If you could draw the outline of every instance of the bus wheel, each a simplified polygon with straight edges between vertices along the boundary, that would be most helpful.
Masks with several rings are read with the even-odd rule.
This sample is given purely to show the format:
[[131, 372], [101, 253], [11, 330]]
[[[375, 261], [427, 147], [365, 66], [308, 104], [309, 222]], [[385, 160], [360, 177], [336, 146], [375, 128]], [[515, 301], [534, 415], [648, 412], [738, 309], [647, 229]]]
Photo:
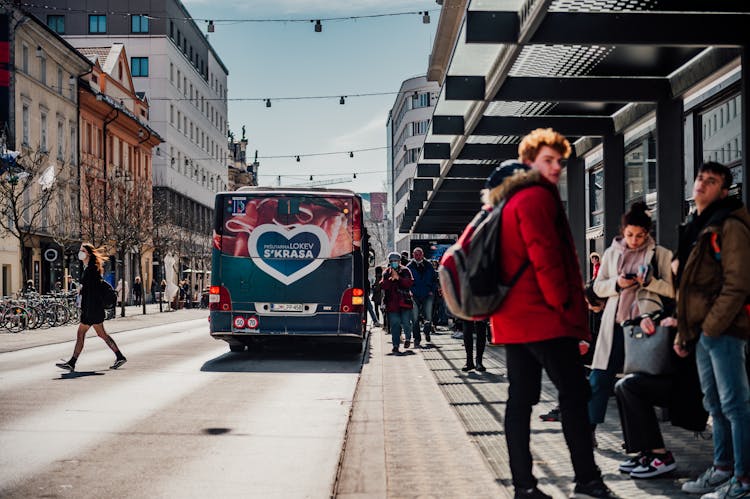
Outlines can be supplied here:
[[230, 344], [229, 347], [231, 352], [244, 352], [245, 348], [245, 344]]

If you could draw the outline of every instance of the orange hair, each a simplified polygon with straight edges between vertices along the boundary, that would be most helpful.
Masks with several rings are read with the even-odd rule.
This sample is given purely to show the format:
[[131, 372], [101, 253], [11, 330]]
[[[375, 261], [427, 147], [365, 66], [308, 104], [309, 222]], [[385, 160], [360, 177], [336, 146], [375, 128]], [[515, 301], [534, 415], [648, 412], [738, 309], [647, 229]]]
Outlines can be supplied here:
[[522, 140], [518, 148], [519, 159], [523, 162], [534, 162], [540, 149], [545, 146], [550, 147], [558, 152], [565, 158], [569, 157], [571, 153], [571, 147], [569, 141], [561, 134], [550, 128], [538, 128], [526, 135]]

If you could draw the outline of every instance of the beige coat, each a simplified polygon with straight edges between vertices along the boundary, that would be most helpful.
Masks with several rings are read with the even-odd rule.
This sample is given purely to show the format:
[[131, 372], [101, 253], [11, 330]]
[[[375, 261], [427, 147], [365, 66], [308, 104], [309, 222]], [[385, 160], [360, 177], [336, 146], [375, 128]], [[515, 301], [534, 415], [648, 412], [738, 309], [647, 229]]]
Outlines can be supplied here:
[[[596, 344], [591, 368], [606, 370], [612, 348], [614, 327], [619, 298], [619, 292], [615, 289], [618, 276], [618, 265], [623, 253], [622, 248], [617, 238], [609, 248], [604, 252], [599, 273], [594, 282], [594, 290], [597, 295], [607, 299]], [[671, 298], [675, 297], [671, 268], [672, 252], [651, 242], [651, 246], [647, 249], [644, 261], [647, 263], [651, 262], [655, 251], [658, 271], [659, 278], [652, 278], [648, 285], [640, 288], [637, 293], [638, 305], [642, 313], [649, 313], [657, 310], [661, 307], [649, 300], [661, 302], [661, 297]]]

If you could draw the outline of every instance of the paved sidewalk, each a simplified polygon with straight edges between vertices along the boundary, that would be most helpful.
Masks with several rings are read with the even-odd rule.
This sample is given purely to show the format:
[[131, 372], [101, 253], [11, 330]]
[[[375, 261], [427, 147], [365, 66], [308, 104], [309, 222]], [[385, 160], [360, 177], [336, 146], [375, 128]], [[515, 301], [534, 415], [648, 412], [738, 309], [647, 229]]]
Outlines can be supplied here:
[[[387, 497], [513, 497], [503, 425], [508, 383], [505, 374], [505, 350], [501, 347], [488, 347], [485, 356], [486, 373], [464, 373], [460, 370], [466, 361], [462, 340], [452, 339], [448, 330], [433, 335], [433, 346], [407, 355], [391, 356], [388, 336], [380, 328], [372, 330], [370, 358], [364, 365], [354, 404], [336, 497], [352, 498]], [[618, 471], [617, 466], [623, 458], [622, 437], [616, 405], [612, 398], [605, 423], [599, 427], [595, 457], [609, 486], [623, 498], [686, 498], [680, 490], [681, 483], [696, 476], [711, 464], [712, 448], [710, 429], [701, 437], [666, 423], [661, 424], [665, 441], [677, 460], [678, 469], [665, 477], [651, 480], [634, 480]], [[559, 423], [542, 422], [537, 415], [548, 412], [556, 403], [556, 389], [545, 377], [541, 401], [533, 410], [531, 446], [536, 474], [542, 490], [556, 498], [567, 498], [572, 490], [573, 472]]]
[[407, 354], [395, 355], [391, 353], [390, 337], [379, 328], [373, 328], [370, 340], [369, 357], [365, 359], [353, 407], [336, 495], [341, 498], [454, 498], [513, 497], [495, 479], [491, 470], [474, 443], [469, 439], [461, 422], [442, 394], [420, 352], [409, 349]]
[[[185, 309], [170, 311], [159, 312], [159, 304], [147, 304], [147, 315], [142, 315], [142, 306], [126, 306], [126, 317], [120, 317], [120, 308], [117, 309], [117, 317], [104, 321], [104, 327], [108, 333], [114, 333], [182, 321], [205, 318], [206, 322], [206, 332], [208, 336], [208, 309]], [[78, 324], [70, 324], [51, 328], [30, 330], [19, 333], [9, 333], [3, 329], [0, 333], [0, 353], [75, 340]], [[92, 327], [87, 334], [87, 338], [96, 336]]]

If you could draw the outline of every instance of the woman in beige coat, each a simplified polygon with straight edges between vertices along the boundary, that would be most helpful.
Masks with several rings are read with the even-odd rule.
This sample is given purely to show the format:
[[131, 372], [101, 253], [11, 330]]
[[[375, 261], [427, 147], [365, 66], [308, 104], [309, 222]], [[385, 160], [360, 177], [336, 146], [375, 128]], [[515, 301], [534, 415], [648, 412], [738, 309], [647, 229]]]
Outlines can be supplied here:
[[607, 300], [596, 343], [589, 380], [592, 392], [589, 408], [589, 416], [592, 427], [592, 438], [596, 425], [604, 421], [609, 397], [613, 394], [617, 374], [622, 371], [624, 360], [624, 343], [622, 322], [662, 310], [662, 298], [674, 298], [671, 267], [672, 251], [657, 245], [649, 233], [653, 225], [645, 203], [635, 203], [622, 218], [622, 235], [615, 238], [604, 254], [599, 272], [594, 282], [594, 293]]

